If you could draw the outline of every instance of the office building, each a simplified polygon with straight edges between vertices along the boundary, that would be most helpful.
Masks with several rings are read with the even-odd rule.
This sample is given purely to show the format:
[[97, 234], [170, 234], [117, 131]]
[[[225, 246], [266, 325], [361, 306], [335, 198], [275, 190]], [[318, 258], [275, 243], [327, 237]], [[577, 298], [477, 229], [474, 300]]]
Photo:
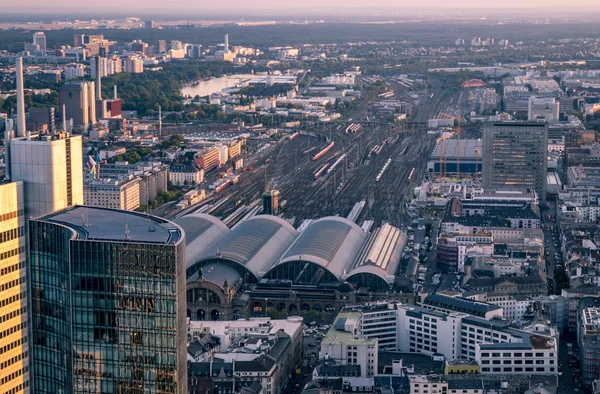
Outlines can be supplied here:
[[229, 145], [228, 156], [230, 158], [235, 158], [241, 154], [241, 146], [242, 144], [240, 140], [238, 140], [233, 142]]
[[503, 189], [514, 190], [534, 189], [543, 201], [545, 201], [547, 184], [547, 161], [548, 129], [546, 123], [530, 122], [491, 122], [484, 125], [482, 157], [483, 161], [483, 169], [482, 173], [484, 189], [497, 190]]
[[88, 131], [91, 125], [96, 123], [95, 86], [95, 82], [74, 82], [63, 85], [60, 90], [59, 97], [59, 103], [61, 108], [65, 106], [67, 120], [72, 120], [73, 127], [84, 132]]
[[422, 306], [428, 309], [445, 313], [462, 312], [488, 320], [497, 317], [503, 317], [503, 310], [500, 306], [479, 301], [463, 298], [458, 294], [453, 294], [435, 293], [427, 296], [424, 301]]
[[545, 121], [551, 123], [559, 122], [560, 103], [555, 97], [542, 97], [530, 96], [528, 104], [528, 121]]
[[577, 325], [577, 337], [581, 352], [581, 362], [582, 380], [584, 384], [590, 384], [595, 380], [600, 379], [600, 308], [594, 307], [590, 307], [580, 310]]
[[210, 171], [213, 169], [217, 168], [222, 164], [220, 160], [221, 155], [220, 150], [216, 147], [208, 147], [199, 152], [195, 154], [194, 159], [197, 165], [198, 165], [206, 172]]
[[279, 198], [280, 192], [274, 189], [273, 190], [267, 191], [263, 194], [263, 214], [272, 215], [277, 215], [279, 208]]
[[23, 137], [10, 140], [10, 164], [11, 180], [21, 180], [24, 184], [25, 212], [27, 217], [39, 217], [62, 209], [84, 204], [83, 189], [82, 136], [71, 136], [67, 133], [48, 134], [32, 135], [30, 139]]
[[31, 341], [33, 392], [50, 394], [99, 392], [108, 393], [187, 393], [185, 277], [185, 234], [177, 225], [160, 218], [137, 213], [90, 207], [76, 207], [30, 221], [29, 230], [31, 286]]
[[342, 311], [338, 315], [331, 327], [322, 341], [319, 354], [319, 359], [330, 359], [335, 361], [341, 365], [359, 365], [361, 369], [361, 377], [370, 378], [377, 374], [378, 370], [378, 337], [373, 337], [369, 338], [361, 337], [359, 331], [360, 313], [353, 311]]
[[29, 355], [28, 324], [26, 260], [26, 240], [25, 236], [26, 218], [24, 211], [23, 182], [0, 182], [0, 281], [1, 285], [0, 294], [0, 336], [2, 340], [2, 352], [0, 358], [0, 393], [30, 393]]
[[44, 33], [42, 32], [37, 32], [33, 34], [33, 44], [34, 44], [38, 46], [40, 51], [45, 51], [47, 50], [46, 37]]
[[134, 210], [140, 207], [140, 178], [131, 176], [132, 177], [123, 180], [113, 179], [91, 179], [85, 182], [84, 187], [84, 204], [88, 206], [102, 207], [106, 208], [126, 210]]
[[196, 165], [188, 165], [174, 164], [170, 166], [169, 177], [169, 181], [174, 185], [182, 186], [183, 185], [196, 185], [202, 183], [204, 179], [204, 170]]

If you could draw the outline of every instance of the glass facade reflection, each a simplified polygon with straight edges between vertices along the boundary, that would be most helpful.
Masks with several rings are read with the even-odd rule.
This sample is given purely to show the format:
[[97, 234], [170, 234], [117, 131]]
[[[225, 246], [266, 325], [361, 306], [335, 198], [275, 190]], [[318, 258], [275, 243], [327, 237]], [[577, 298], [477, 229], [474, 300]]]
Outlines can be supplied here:
[[[183, 235], [168, 242], [150, 242], [136, 241], [134, 232], [128, 240], [91, 239], [84, 228], [34, 219], [30, 222], [31, 266], [33, 373], [34, 393], [116, 393], [120, 394], [175, 393], [187, 393], [186, 360], [185, 255]], [[118, 211], [107, 211], [113, 214], [122, 214]]]

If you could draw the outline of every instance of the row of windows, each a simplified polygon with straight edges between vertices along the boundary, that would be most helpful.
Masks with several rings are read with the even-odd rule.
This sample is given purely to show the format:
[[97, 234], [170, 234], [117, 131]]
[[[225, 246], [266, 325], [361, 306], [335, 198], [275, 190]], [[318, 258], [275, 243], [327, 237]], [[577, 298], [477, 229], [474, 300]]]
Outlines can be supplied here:
[[13, 334], [14, 333], [26, 328], [27, 326], [27, 322], [22, 322], [1, 332], [0, 333], [0, 339]]
[[8, 230], [1, 233], [0, 234], [0, 243], [8, 242], [8, 241], [19, 238], [24, 236], [24, 228], [25, 227], [21, 226], [20, 227]]
[[5, 361], [0, 364], [0, 369], [4, 369], [13, 364], [23, 359], [27, 358], [28, 354], [28, 352], [26, 351], [13, 357]]
[[26, 313], [26, 307], [22, 307], [21, 309], [14, 311], [2, 316], [0, 316], [0, 324], [5, 322], [6, 321], [16, 317], [22, 314]]
[[21, 284], [25, 283], [25, 277], [21, 277], [5, 283], [4, 282], [1, 286], [0, 284], [0, 291], [3, 291], [8, 290], [12, 288]]
[[5, 307], [3, 306], [9, 305], [19, 300], [24, 299], [25, 299], [26, 295], [25, 292], [21, 292], [21, 293], [15, 295], [7, 298], [0, 301], [0, 307]]
[[[22, 261], [5, 267], [1, 269], [0, 270], [0, 276], [2, 276], [13, 272], [21, 269], [25, 268], [25, 263], [26, 262]], [[21, 249], [23, 248], [18, 248]]]
[[19, 393], [24, 389], [28, 387], [29, 387], [29, 382], [28, 380], [24, 382], [15, 387], [10, 389], [11, 390], [6, 391], [6, 394], [14, 394]]
[[24, 211], [23, 209], [19, 209], [19, 210], [7, 213], [0, 215], [0, 222], [1, 222], [13, 219], [19, 217], [17, 216], [22, 216], [24, 215]]
[[[511, 353], [507, 353], [507, 352], [500, 354], [502, 353], [493, 352], [495, 353], [491, 353], [491, 357], [523, 357], [523, 353], [519, 352]], [[524, 352], [524, 357], [534, 357], [534, 355], [533, 352], [526, 352], [525, 354]], [[535, 357], [545, 357], [543, 352], [536, 352]], [[481, 355], [483, 357], [490, 357], [490, 353], [488, 352], [482, 352]], [[554, 353], [549, 353], [549, 357], [554, 357]]]
[[2, 354], [15, 348], [27, 342], [27, 337], [25, 337], [23, 338], [17, 339], [17, 340], [9, 344], [5, 345], [0, 348], [0, 354]]
[[[543, 367], [536, 367], [535, 369], [532, 367], [526, 367], [524, 368], [520, 367], [516, 367], [515, 366], [514, 371], [512, 367], [506, 367], [502, 368], [498, 367], [493, 367], [492, 369], [491, 367], [491, 372], [527, 372], [546, 372], [546, 369]], [[488, 367], [483, 367], [481, 372], [490, 372], [490, 368]], [[555, 367], [552, 367], [548, 368], [549, 373], [550, 372], [555, 372]]]
[[[17, 248], [1, 253], [0, 254], [0, 261], [17, 255], [25, 253], [25, 246]], [[2, 269], [2, 271], [0, 271], [0, 275], [4, 275], [8, 272], [2, 272], [6, 269]]]
[[16, 371], [9, 375], [5, 377], [0, 380], [0, 385], [3, 385], [8, 382], [28, 372], [28, 366], [25, 366], [25, 367], [21, 369]]
[[[506, 360], [505, 358], [505, 360], [492, 360], [492, 364], [497, 365], [501, 364], [501, 361], [502, 361], [502, 364], [509, 365], [514, 363], [515, 365], [519, 365], [523, 364], [530, 365], [534, 364], [534, 360], [528, 359], [524, 360], [524, 363], [522, 359], [516, 360]], [[539, 360], [535, 360], [535, 364], [539, 365], [544, 364], [545, 364], [545, 360], [541, 360], [537, 359]], [[483, 361], [482, 359], [482, 364], [490, 364], [490, 360], [484, 359]], [[548, 360], [549, 365], [550, 364], [554, 364], [554, 360]]]

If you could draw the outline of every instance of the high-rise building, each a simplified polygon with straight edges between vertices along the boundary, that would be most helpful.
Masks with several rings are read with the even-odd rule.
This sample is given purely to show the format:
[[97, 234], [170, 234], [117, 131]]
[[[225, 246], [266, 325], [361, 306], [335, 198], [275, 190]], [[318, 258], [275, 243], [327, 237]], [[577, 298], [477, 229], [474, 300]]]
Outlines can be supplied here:
[[32, 386], [35, 393], [87, 393], [92, 392], [115, 393], [187, 393], [185, 259], [185, 234], [179, 226], [163, 219], [138, 213], [91, 207], [77, 207], [29, 221], [29, 262], [32, 278], [30, 287], [31, 317]]
[[27, 217], [37, 217], [70, 207], [83, 204], [83, 179], [82, 140], [81, 136], [70, 136], [66, 133], [33, 135], [30, 139], [26, 137], [16, 138], [10, 141], [10, 166], [11, 180], [24, 182], [24, 190], [25, 212]]
[[484, 189], [497, 190], [517, 190], [534, 189], [539, 195], [541, 200], [545, 202], [547, 182], [547, 150], [548, 128], [546, 123], [534, 122], [516, 122], [491, 122], [486, 124], [483, 131], [482, 172]]
[[156, 52], [159, 53], [163, 53], [167, 51], [167, 44], [165, 40], [158, 40], [157, 44], [156, 45]]
[[267, 191], [263, 194], [263, 214], [272, 215], [277, 215], [279, 207], [279, 198], [280, 192], [274, 189], [273, 190]]
[[133, 73], [143, 73], [144, 69], [144, 64], [143, 59], [139, 56], [128, 56], [123, 62], [123, 71]]
[[26, 246], [25, 229], [26, 223], [24, 211], [23, 182], [0, 182], [0, 282], [2, 286], [0, 293], [0, 336], [2, 340], [2, 352], [0, 358], [0, 393], [29, 393], [29, 356], [28, 325], [26, 258]]
[[47, 50], [46, 37], [44, 33], [42, 32], [37, 32], [33, 34], [33, 44], [37, 45], [41, 51], [45, 51]]

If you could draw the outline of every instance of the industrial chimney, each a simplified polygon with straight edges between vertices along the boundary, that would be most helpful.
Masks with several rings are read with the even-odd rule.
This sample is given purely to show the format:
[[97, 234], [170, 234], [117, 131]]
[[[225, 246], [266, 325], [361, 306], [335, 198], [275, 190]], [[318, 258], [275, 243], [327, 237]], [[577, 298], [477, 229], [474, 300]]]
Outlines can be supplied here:
[[23, 65], [21, 57], [17, 57], [16, 62], [16, 73], [17, 95], [17, 129], [15, 135], [17, 137], [24, 137], [26, 134], [25, 106], [24, 99]]

